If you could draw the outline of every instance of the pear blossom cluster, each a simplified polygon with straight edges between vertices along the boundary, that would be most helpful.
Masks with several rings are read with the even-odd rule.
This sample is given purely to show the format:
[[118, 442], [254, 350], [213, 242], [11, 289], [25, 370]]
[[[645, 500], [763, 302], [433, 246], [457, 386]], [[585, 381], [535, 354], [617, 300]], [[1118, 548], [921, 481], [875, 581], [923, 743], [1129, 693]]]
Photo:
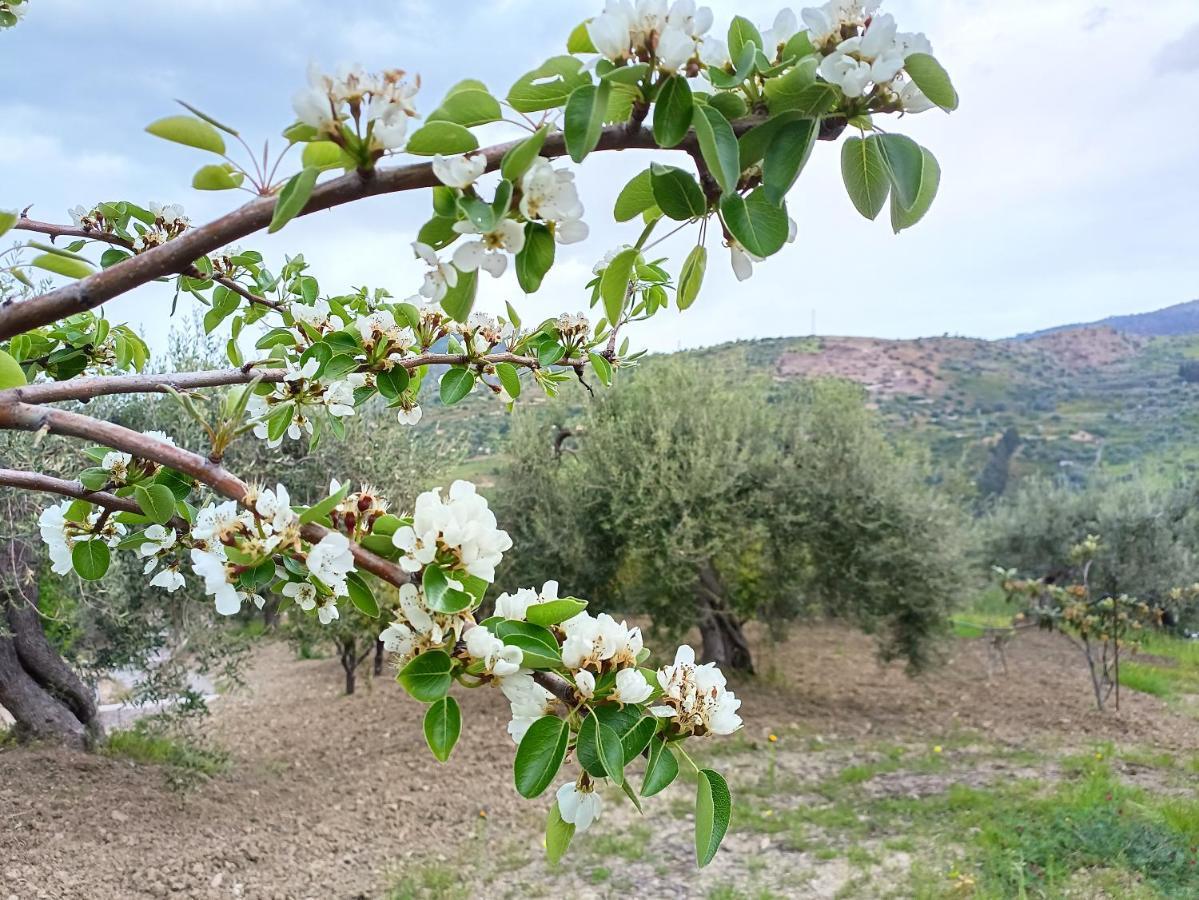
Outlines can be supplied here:
[[403, 525], [393, 534], [393, 544], [403, 552], [398, 563], [406, 572], [418, 572], [434, 562], [445, 562], [451, 568], [490, 582], [494, 581], [496, 567], [501, 561], [504, 552], [511, 548], [512, 542], [507, 532], [498, 528], [495, 516], [484, 497], [477, 493], [474, 483], [460, 480], [453, 482], [446, 498], [442, 497], [440, 488], [425, 492], [418, 496], [411, 525]]
[[133, 240], [133, 250], [139, 253], [155, 248], [180, 235], [190, 226], [190, 219], [185, 215], [183, 207], [179, 204], [163, 204], [152, 202], [147, 205], [155, 221], [147, 228], [137, 228], [138, 233]]
[[[282, 380], [268, 395], [252, 394], [247, 405], [255, 437], [265, 441], [270, 449], [279, 448], [285, 437], [295, 441], [314, 434], [313, 414], [320, 410], [337, 419], [355, 415], [354, 391], [368, 382], [366, 373], [352, 372], [338, 379], [318, 379], [314, 377], [320, 365], [318, 360], [311, 358], [301, 366], [290, 362]], [[268, 421], [274, 409], [281, 404], [291, 404], [290, 419], [284, 431], [272, 438]]]
[[663, 0], [637, 0], [636, 5], [628, 0], [607, 0], [604, 11], [588, 23], [587, 31], [597, 51], [604, 57], [618, 64], [631, 60], [652, 61], [663, 71], [674, 72], [685, 67], [698, 56], [714, 18], [710, 7], [696, 7], [694, 0], [675, 0], [674, 4]]
[[434, 611], [428, 606], [422, 591], [418, 585], [410, 583], [400, 587], [398, 608], [393, 622], [379, 635], [379, 639], [398, 665], [402, 665], [421, 652], [432, 649], [439, 649], [455, 644], [461, 637], [468, 625], [474, 625], [473, 617], [467, 612], [448, 614]]
[[[155, 572], [149, 583], [151, 587], [158, 587], [172, 593], [185, 586], [186, 580], [179, 570], [179, 561], [172, 556], [178, 542], [178, 535], [174, 528], [158, 524], [152, 524], [142, 534], [143, 542], [137, 548], [138, 557], [146, 560], [143, 569], [144, 576]], [[159, 563], [165, 563], [162, 569], [158, 569]]]
[[111, 548], [115, 548], [127, 532], [126, 527], [100, 509], [94, 509], [82, 523], [68, 518], [72, 500], [64, 500], [58, 504], [44, 509], [40, 515], [38, 523], [40, 534], [49, 551], [52, 572], [62, 575], [70, 574], [72, 570], [72, 551], [76, 544], [83, 541], [102, 540]]
[[[391, 69], [378, 73], [367, 73], [361, 66], [343, 67], [334, 75], [324, 74], [313, 64], [308, 71], [308, 86], [293, 96], [293, 107], [300, 121], [316, 130], [322, 138], [346, 146], [351, 136], [373, 153], [400, 149], [405, 143], [409, 119], [417, 115], [414, 100], [420, 86], [419, 77], [408, 83], [403, 70]], [[353, 131], [347, 132], [346, 125], [352, 121]]]
[[733, 692], [727, 690], [725, 677], [713, 663], [696, 665], [694, 649], [687, 645], [678, 647], [673, 664], [661, 668], [656, 674], [662, 693], [650, 711], [656, 716], [670, 720], [672, 728], [680, 735], [702, 736], [707, 734], [728, 735], [738, 730], [742, 723], [737, 711], [742, 703]]

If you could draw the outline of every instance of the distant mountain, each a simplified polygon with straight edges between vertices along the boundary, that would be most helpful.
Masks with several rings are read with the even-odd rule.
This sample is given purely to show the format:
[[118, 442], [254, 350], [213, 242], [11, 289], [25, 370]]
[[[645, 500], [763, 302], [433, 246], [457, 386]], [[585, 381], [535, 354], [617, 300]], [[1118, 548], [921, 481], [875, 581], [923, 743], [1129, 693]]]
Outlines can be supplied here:
[[1199, 300], [1193, 300], [1150, 312], [1108, 317], [1094, 322], [1063, 325], [1017, 335], [1015, 340], [1025, 340], [1054, 333], [1098, 326], [1106, 326], [1126, 334], [1146, 336], [1163, 336], [1186, 335], [1199, 333]]

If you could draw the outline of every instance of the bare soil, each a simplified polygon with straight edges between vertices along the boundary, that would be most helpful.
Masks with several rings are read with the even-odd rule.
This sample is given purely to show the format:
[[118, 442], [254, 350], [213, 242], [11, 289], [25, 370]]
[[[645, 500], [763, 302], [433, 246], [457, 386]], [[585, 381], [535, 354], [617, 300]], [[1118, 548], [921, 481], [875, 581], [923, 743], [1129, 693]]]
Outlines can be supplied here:
[[[546, 804], [523, 801], [512, 787], [506, 704], [496, 691], [462, 691], [464, 734], [449, 764], [437, 765], [424, 745], [417, 705], [388, 676], [363, 686], [353, 698], [340, 695], [340, 671], [335, 660], [297, 661], [285, 645], [267, 643], [259, 651], [248, 689], [217, 699], [205, 738], [232, 753], [231, 770], [182, 793], [169, 787], [163, 769], [99, 755], [79, 755], [40, 747], [0, 751], [0, 898], [360, 898], [439, 896], [619, 896], [632, 886], [645, 897], [703, 897], [725, 884], [765, 884], [778, 896], [830, 897], [852, 877], [847, 862], [780, 845], [769, 835], [733, 830], [713, 865], [697, 875], [691, 850], [690, 787], [682, 783], [646, 803], [646, 819], [611, 795], [603, 819], [571, 849], [570, 864], [551, 871], [542, 862], [541, 830]], [[1090, 709], [1087, 679], [1074, 649], [1054, 635], [1022, 634], [1007, 650], [1009, 673], [988, 679], [984, 642], [957, 640], [944, 667], [922, 678], [908, 679], [900, 666], [876, 663], [870, 639], [836, 626], [797, 628], [787, 644], [759, 647], [760, 678], [739, 686], [746, 726], [742, 736], [709, 747], [733, 786], [760, 780], [767, 734], [788, 735], [769, 756], [797, 803], [809, 802], [805, 786], [874, 756], [880, 738], [924, 748], [938, 741], [960, 764], [943, 773], [890, 772], [871, 781], [871, 792], [909, 796], [1014, 776], [1021, 764], [973, 757], [971, 740], [996, 748], [1083, 747], [1104, 740], [1185, 754], [1199, 749], [1199, 726], [1155, 698], [1126, 691], [1120, 711], [1098, 716]], [[459, 861], [476, 874], [470, 884], [428, 879], [428, 872]], [[902, 872], [908, 860], [896, 851], [882, 865]]]

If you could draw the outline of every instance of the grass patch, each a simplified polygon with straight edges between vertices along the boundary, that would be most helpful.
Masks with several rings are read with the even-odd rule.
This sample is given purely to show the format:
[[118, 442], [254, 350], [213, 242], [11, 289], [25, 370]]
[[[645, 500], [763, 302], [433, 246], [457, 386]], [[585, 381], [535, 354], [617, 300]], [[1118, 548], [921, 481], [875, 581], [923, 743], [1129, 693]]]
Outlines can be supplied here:
[[392, 886], [387, 895], [388, 900], [466, 900], [470, 895], [466, 887], [460, 883], [460, 878], [456, 871], [448, 865], [426, 863], [402, 870], [392, 877]]
[[169, 786], [175, 788], [187, 788], [225, 772], [229, 767], [229, 756], [221, 751], [199, 746], [186, 738], [175, 737], [139, 723], [130, 729], [112, 732], [103, 745], [103, 751], [107, 756], [128, 759], [141, 764], [164, 766]]
[[1174, 682], [1169, 675], [1169, 671], [1160, 667], [1142, 663], [1126, 662], [1121, 665], [1119, 681], [1122, 686], [1138, 692], [1144, 693], [1163, 698], [1171, 697], [1175, 691]]

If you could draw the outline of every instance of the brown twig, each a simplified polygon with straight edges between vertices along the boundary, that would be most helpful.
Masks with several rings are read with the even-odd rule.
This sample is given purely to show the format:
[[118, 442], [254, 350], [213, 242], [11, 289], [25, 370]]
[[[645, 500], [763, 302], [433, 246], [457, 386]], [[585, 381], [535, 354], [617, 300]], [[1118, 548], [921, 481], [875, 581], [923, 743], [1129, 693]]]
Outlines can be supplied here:
[[[59, 495], [92, 503], [107, 510], [144, 514], [139, 505], [132, 499], [119, 497], [114, 494], [102, 491], [90, 491], [77, 481], [71, 481], [28, 471], [0, 468], [0, 486], [10, 487]], [[168, 524], [177, 531], [187, 532], [190, 527], [187, 522], [180, 517], [175, 517]]]

